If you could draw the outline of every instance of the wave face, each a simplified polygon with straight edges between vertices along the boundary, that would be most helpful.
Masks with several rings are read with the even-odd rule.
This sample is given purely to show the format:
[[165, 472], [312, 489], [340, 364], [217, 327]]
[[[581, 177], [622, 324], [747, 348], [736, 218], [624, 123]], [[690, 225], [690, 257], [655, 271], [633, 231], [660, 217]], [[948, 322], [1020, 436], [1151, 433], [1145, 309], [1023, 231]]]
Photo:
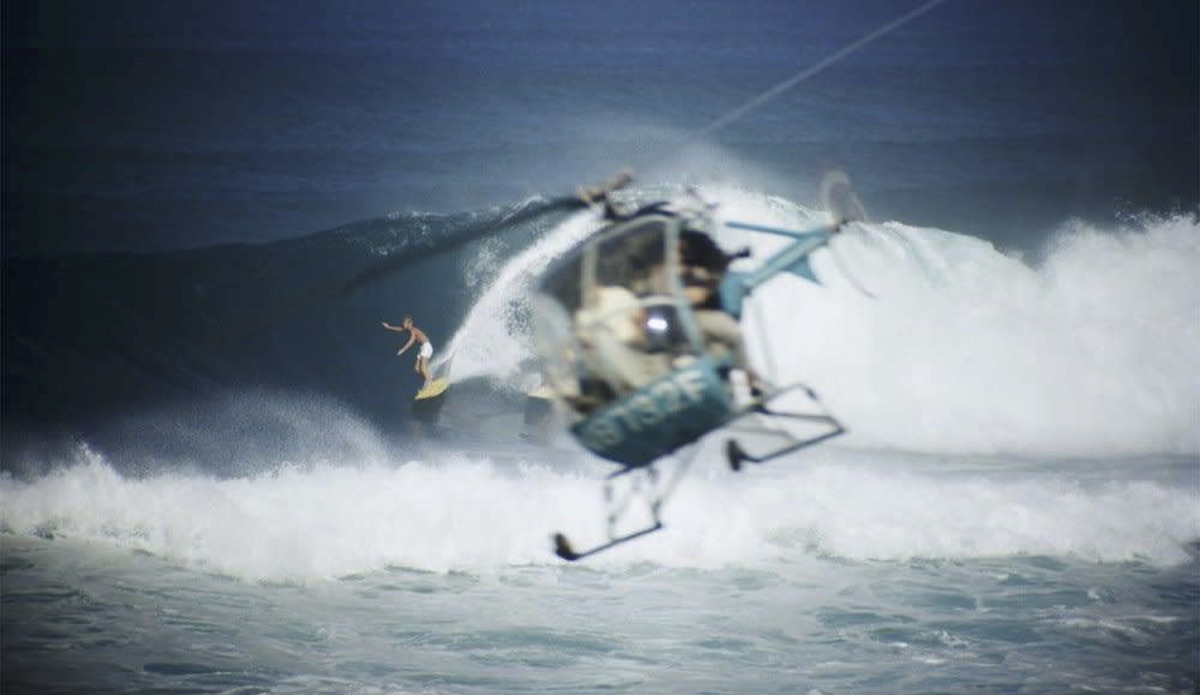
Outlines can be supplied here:
[[[87, 441], [100, 450], [135, 450], [141, 458], [196, 457], [213, 466], [212, 447], [226, 447], [226, 431], [246, 432], [233, 440], [244, 445], [257, 426], [268, 433], [321, 424], [315, 402], [336, 406], [389, 432], [403, 432], [418, 382], [409, 355], [397, 360], [398, 335], [381, 330], [380, 322], [412, 314], [446, 356], [444, 340], [495, 268], [488, 265], [555, 225], [564, 215], [540, 211], [545, 202], [535, 199], [517, 205], [456, 215], [400, 215], [368, 220], [296, 240], [155, 254], [92, 254], [33, 259], [4, 259], [2, 397], [5, 420], [5, 466], [64, 454], [55, 444], [62, 439]], [[433, 252], [446, 242], [458, 242], [487, 237], [444, 254]], [[205, 442], [179, 433], [208, 428]], [[269, 407], [229, 407], [266, 398]]]

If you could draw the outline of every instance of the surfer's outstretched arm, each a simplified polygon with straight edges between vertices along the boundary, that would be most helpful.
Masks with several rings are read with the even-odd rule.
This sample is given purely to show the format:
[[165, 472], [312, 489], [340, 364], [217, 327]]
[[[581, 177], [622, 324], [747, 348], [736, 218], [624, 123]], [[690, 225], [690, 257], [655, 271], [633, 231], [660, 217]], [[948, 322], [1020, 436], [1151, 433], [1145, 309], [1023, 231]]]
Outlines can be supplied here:
[[397, 353], [397, 355], [403, 354], [406, 350], [410, 348], [416, 340], [417, 336], [415, 332], [411, 331], [411, 321], [406, 317], [404, 324], [400, 326], [395, 326], [383, 320], [382, 325], [385, 329], [396, 332], [410, 332], [409, 340], [406, 343]]

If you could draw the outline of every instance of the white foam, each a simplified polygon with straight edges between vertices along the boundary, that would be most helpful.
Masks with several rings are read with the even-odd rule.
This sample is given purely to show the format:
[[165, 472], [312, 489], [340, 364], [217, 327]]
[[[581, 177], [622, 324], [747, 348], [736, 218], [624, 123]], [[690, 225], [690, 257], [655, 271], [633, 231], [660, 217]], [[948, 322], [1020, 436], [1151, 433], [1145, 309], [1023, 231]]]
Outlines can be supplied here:
[[[782, 340], [799, 347], [794, 354], [865, 444], [945, 452], [1007, 452], [1084, 455], [1147, 452], [1200, 453], [1200, 447], [1200, 333], [1200, 227], [1178, 218], [1109, 232], [1078, 225], [1064, 232], [1042, 266], [1034, 270], [968, 237], [889, 224], [870, 229], [875, 256], [910, 256], [872, 276], [878, 287], [876, 301], [837, 291], [818, 298], [807, 288], [806, 314]], [[848, 257], [870, 255], [858, 249], [845, 249]]]
[[458, 380], [480, 377], [490, 377], [501, 382], [520, 375], [521, 364], [531, 356], [530, 328], [522, 317], [528, 306], [525, 300], [532, 290], [533, 279], [557, 256], [598, 227], [598, 220], [592, 212], [584, 212], [573, 216], [529, 248], [504, 265], [495, 281], [472, 308], [450, 342], [450, 349], [443, 354], [454, 356], [453, 379]]
[[[251, 478], [220, 480], [197, 475], [163, 475], [146, 479], [123, 478], [98, 456], [84, 450], [81, 463], [28, 483], [0, 477], [0, 524], [6, 532], [50, 534], [145, 550], [186, 566], [252, 580], [301, 580], [342, 576], [398, 566], [435, 571], [487, 571], [505, 566], [554, 563], [548, 538], [553, 531], [565, 530], [581, 547], [604, 539], [599, 471], [562, 471], [538, 463], [509, 467], [463, 458], [439, 461], [286, 467]], [[1085, 560], [1175, 563], [1188, 559], [1183, 544], [1200, 537], [1200, 491], [1188, 486], [1130, 479], [1088, 483], [1031, 469], [1015, 476], [999, 465], [967, 473], [947, 471], [952, 459], [913, 460], [897, 455], [840, 452], [829, 448], [733, 476], [712, 459], [701, 462], [664, 511], [667, 530], [587, 561], [597, 567], [621, 567], [643, 562], [694, 568], [772, 564], [823, 554], [855, 560], [955, 559], [1032, 554], [1078, 557]]]

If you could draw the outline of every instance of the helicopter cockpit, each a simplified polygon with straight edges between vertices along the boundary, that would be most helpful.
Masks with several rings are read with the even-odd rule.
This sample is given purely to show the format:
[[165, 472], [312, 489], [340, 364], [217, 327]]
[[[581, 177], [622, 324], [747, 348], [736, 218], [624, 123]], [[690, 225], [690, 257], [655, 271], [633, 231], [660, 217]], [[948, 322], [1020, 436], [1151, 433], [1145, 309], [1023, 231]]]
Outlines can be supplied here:
[[[613, 224], [568, 253], [548, 271], [538, 289], [539, 343], [547, 384], [572, 413], [573, 430], [584, 445], [599, 455], [634, 467], [696, 439], [725, 420], [730, 412], [730, 392], [726, 379], [735, 357], [707, 338], [697, 316], [701, 300], [688, 278], [696, 274], [684, 262], [687, 240], [703, 234], [689, 218], [653, 210]], [[708, 278], [713, 289], [718, 278]]]
[[[578, 552], [564, 534], [554, 534], [555, 554], [571, 562], [662, 529], [660, 509], [702, 448], [696, 445], [709, 434], [724, 433], [726, 461], [737, 472], [747, 463], [763, 463], [841, 435], [845, 430], [810, 387], [769, 370], [765, 379], [750, 366], [740, 321], [746, 298], [756, 288], [785, 273], [819, 285], [808, 256], [827, 245], [846, 223], [862, 219], [861, 210], [844, 174], [833, 172], [823, 180], [822, 198], [844, 204], [828, 206], [834, 221], [799, 230], [722, 219], [719, 229], [750, 232], [790, 240], [760, 260], [731, 268], [734, 259], [747, 257], [751, 252], [726, 253], [709, 234], [718, 224], [709, 205], [695, 194], [678, 209], [668, 202], [651, 205], [625, 215], [606, 195], [612, 186], [579, 194], [590, 205], [603, 199], [608, 224], [572, 248], [542, 274], [533, 297], [536, 343], [546, 386], [566, 408], [571, 434], [585, 449], [622, 466], [606, 480], [607, 540]], [[648, 503], [645, 526], [627, 525], [630, 502], [640, 498]], [[774, 364], [764, 342], [755, 346], [767, 365]], [[657, 461], [672, 469], [672, 475], [659, 477]]]

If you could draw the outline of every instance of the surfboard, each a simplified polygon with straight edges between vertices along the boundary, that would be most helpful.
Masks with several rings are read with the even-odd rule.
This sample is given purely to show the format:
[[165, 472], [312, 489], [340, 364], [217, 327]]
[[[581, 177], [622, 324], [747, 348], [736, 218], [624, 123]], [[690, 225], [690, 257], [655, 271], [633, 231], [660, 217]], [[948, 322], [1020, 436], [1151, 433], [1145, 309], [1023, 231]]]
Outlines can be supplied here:
[[421, 389], [415, 396], [416, 401], [435, 397], [445, 392], [449, 385], [449, 379], [443, 377], [434, 379], [427, 388]]

